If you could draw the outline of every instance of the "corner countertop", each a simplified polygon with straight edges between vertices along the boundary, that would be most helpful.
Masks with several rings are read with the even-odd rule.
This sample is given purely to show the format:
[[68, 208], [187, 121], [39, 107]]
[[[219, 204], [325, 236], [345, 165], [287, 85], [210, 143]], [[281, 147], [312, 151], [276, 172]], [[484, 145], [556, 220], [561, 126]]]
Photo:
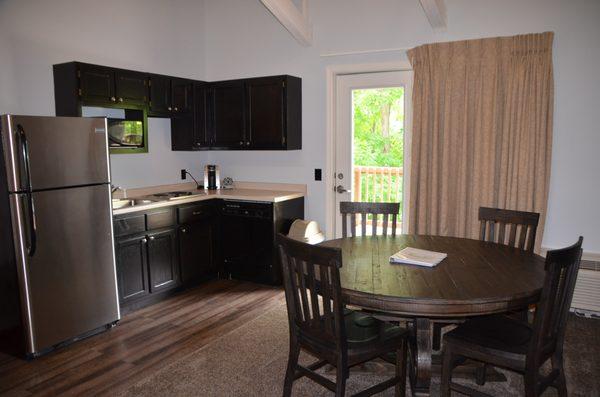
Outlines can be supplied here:
[[278, 187], [277, 184], [239, 183], [239, 187], [229, 189], [209, 190], [198, 190], [188, 184], [152, 187], [131, 189], [127, 191], [127, 199], [142, 199], [157, 193], [167, 191], [181, 191], [192, 192], [192, 195], [174, 199], [157, 201], [151, 203], [125, 207], [113, 210], [113, 215], [118, 215], [158, 208], [214, 199], [239, 200], [261, 202], [270, 202], [274, 203], [304, 197], [306, 193], [306, 189], [305, 185], [294, 185], [282, 184]]

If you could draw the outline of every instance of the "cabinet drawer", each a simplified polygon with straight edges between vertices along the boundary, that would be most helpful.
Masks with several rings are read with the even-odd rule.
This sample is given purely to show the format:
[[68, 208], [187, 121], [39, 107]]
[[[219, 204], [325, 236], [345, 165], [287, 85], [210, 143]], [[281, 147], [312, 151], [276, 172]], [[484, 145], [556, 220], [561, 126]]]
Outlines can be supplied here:
[[212, 205], [204, 203], [206, 204], [193, 204], [182, 206], [178, 208], [178, 216], [180, 224], [188, 223], [192, 223], [198, 220], [208, 217], [212, 215]]
[[145, 218], [144, 214], [138, 214], [125, 217], [117, 218], [114, 219], [114, 233], [115, 237], [143, 232], [145, 231]]
[[175, 210], [172, 208], [164, 208], [166, 209], [157, 210], [147, 213], [146, 217], [147, 225], [148, 230], [156, 229], [170, 226], [175, 225], [176, 221]]

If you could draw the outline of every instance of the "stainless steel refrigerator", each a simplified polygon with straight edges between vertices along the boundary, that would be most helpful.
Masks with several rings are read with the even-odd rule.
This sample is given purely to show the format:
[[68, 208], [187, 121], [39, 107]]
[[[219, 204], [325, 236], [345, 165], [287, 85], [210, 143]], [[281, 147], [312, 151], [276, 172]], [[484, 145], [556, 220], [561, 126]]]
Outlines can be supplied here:
[[117, 292], [111, 202], [110, 175], [106, 118], [48, 117], [5, 115], [0, 120], [2, 163], [0, 167], [0, 187], [3, 193], [0, 213], [2, 217], [0, 258], [2, 312], [0, 316], [0, 323], [5, 330], [12, 327], [20, 332], [25, 355], [37, 356], [60, 344], [111, 326], [120, 318]]

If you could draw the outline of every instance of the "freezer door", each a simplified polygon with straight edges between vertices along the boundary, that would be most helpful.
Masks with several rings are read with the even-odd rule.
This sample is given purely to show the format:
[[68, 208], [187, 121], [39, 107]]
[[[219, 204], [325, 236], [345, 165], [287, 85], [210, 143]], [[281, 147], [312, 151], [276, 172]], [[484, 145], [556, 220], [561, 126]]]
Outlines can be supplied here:
[[3, 115], [0, 126], [8, 183], [8, 192], [27, 192], [30, 182], [32, 190], [37, 190], [104, 183], [110, 183], [106, 120], [100, 118], [22, 116]]
[[[10, 200], [16, 253], [22, 294], [21, 298], [29, 352], [34, 354], [63, 341], [70, 339], [119, 319], [111, 209], [110, 204], [110, 186], [106, 185], [34, 192], [32, 196], [34, 223], [29, 223], [29, 201], [26, 194], [10, 194]], [[31, 235], [35, 235], [36, 247], [32, 252], [26, 248], [31, 245]], [[28, 230], [31, 224], [35, 224], [35, 232]]]

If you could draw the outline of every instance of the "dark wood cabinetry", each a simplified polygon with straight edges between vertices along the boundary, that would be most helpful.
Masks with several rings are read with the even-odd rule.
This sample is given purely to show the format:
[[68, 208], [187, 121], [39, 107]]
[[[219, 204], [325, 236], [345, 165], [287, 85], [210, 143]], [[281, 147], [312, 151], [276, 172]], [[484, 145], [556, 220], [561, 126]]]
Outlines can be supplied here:
[[179, 246], [182, 282], [188, 284], [196, 282], [211, 273], [215, 271], [214, 250], [214, 213], [212, 203], [196, 203], [180, 206], [178, 209], [180, 227], [179, 228]]
[[210, 115], [212, 119], [211, 127], [212, 142], [211, 146], [215, 148], [234, 149], [244, 148], [246, 145], [245, 128], [244, 93], [244, 82], [240, 80], [233, 81], [219, 82], [211, 84], [212, 101], [211, 105], [212, 111]]
[[176, 242], [177, 233], [175, 228], [154, 232], [148, 234], [148, 263], [150, 287], [150, 292], [153, 293], [175, 287], [179, 281], [179, 273], [178, 252]]
[[119, 298], [121, 304], [125, 304], [130, 301], [138, 299], [149, 294], [148, 272], [147, 265], [147, 252], [146, 248], [147, 240], [146, 236], [131, 236], [118, 239], [115, 245], [117, 274]]
[[[55, 104], [57, 116], [82, 116], [82, 106], [119, 107], [144, 111], [143, 124], [147, 126], [146, 116], [171, 118], [172, 151], [214, 150], [301, 150], [301, 78], [286, 75], [223, 81], [208, 83], [187, 79], [76, 62], [54, 65]], [[111, 153], [147, 153], [147, 132], [145, 132], [144, 147], [128, 148], [111, 148]]]

